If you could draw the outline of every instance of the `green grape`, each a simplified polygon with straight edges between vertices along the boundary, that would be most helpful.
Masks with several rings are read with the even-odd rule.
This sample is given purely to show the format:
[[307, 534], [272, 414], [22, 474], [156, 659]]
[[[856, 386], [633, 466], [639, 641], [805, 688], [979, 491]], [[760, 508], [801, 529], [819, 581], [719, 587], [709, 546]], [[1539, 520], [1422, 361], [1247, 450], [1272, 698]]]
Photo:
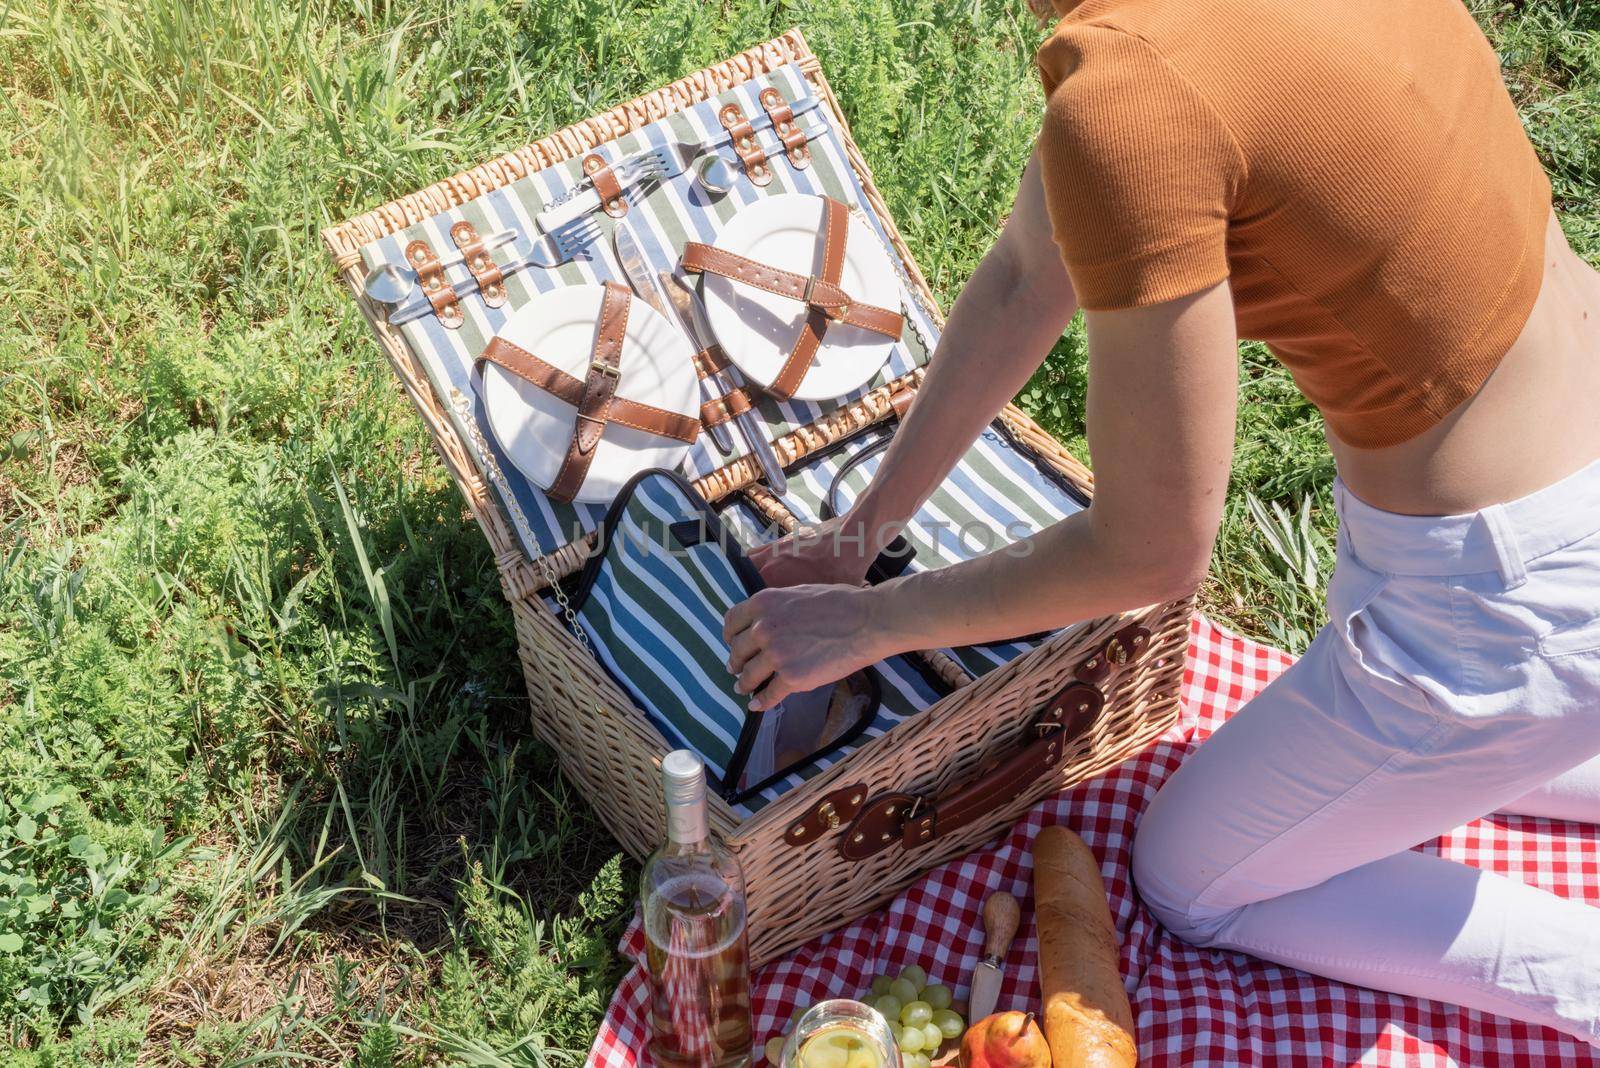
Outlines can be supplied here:
[[902, 1043], [903, 1033], [903, 1027], [894, 1021], [889, 1021], [888, 1025], [895, 1045], [899, 1047]]
[[906, 1054], [914, 1054], [923, 1049], [925, 1036], [920, 1027], [904, 1027], [898, 1044], [902, 1052]]
[[917, 1000], [921, 990], [902, 975], [891, 983], [890, 993], [894, 996], [903, 1004]]
[[960, 1015], [947, 1008], [935, 1010], [932, 1021], [938, 1028], [944, 1037], [952, 1039], [960, 1036], [966, 1026]]
[[922, 1026], [924, 1038], [923, 1047], [927, 1050], [934, 1051], [938, 1049], [945, 1037], [940, 1028], [930, 1021]]
[[783, 1035], [774, 1035], [765, 1042], [764, 1051], [766, 1059], [772, 1066], [778, 1066], [784, 1043]]
[[889, 976], [879, 975], [872, 980], [870, 988], [873, 995], [880, 997], [889, 993], [892, 980]]
[[917, 1000], [904, 1005], [901, 1010], [899, 1017], [902, 1023], [908, 1027], [921, 1027], [929, 1023], [932, 1019], [933, 1009], [927, 1002]]
[[901, 1058], [902, 1068], [931, 1068], [931, 1060], [928, 1053], [914, 1053], [906, 1054]]
[[953, 998], [950, 988], [944, 985], [931, 985], [922, 991], [922, 999], [930, 1004], [935, 1011], [950, 1008]]
[[903, 1004], [899, 998], [891, 994], [887, 994], [875, 999], [873, 1003], [873, 1008], [888, 1021], [894, 1022], [899, 1020]]
[[797, 1006], [793, 1012], [790, 1019], [790, 1027], [797, 1023], [810, 1006]]
[[901, 971], [899, 978], [907, 980], [920, 992], [927, 983], [928, 976], [925, 969], [917, 965], [910, 965]]

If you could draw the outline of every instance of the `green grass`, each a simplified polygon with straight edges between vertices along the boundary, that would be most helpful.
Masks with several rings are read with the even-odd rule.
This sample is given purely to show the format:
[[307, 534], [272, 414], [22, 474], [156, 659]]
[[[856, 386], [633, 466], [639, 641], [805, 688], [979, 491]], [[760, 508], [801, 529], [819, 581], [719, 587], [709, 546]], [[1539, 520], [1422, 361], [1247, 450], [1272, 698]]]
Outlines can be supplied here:
[[[8, 1065], [317, 1063], [570, 1065], [586, 1046], [621, 966], [611, 950], [629, 911], [634, 872], [529, 734], [513, 634], [487, 550], [318, 246], [320, 225], [409, 191], [799, 23], [822, 56], [891, 207], [943, 302], [951, 299], [995, 234], [1032, 136], [1038, 98], [1029, 63], [1036, 32], [1018, 4], [924, 0], [646, 0], [484, 0], [391, 5], [373, 0], [24, 0], [0, 6], [0, 330], [0, 1039]], [[1317, 417], [1258, 348], [1248, 348], [1234, 486], [1207, 606], [1242, 629], [1298, 649], [1316, 626], [1328, 559], [1330, 470]], [[1600, 6], [1550, 0], [1475, 9], [1492, 30], [1576, 244], [1600, 252]], [[1083, 342], [1074, 330], [1024, 393], [1025, 405], [1066, 439], [1082, 443]]]

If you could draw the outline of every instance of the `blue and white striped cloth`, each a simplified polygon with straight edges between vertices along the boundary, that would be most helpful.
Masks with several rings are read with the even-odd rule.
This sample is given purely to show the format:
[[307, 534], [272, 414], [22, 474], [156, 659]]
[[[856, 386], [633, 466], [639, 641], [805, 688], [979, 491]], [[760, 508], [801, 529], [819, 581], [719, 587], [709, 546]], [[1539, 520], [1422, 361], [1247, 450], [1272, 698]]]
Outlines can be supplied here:
[[[862, 211], [886, 243], [884, 228], [867, 202], [839, 137], [831, 128], [811, 143], [812, 165], [799, 171], [780, 156], [773, 157], [774, 180], [763, 189], [739, 180], [732, 191], [715, 202], [703, 202], [687, 174], [660, 184], [634, 204], [627, 217], [652, 267], [659, 270], [675, 266], [686, 240], [714, 241], [719, 229], [743, 207], [763, 197], [788, 192], [827, 195]], [[595, 213], [606, 235], [580, 259], [554, 270], [525, 269], [506, 278], [509, 301], [499, 309], [488, 308], [475, 296], [462, 299], [465, 324], [451, 331], [429, 315], [398, 328], [421, 361], [437, 393], [448, 400], [452, 389], [470, 398], [490, 448], [495, 448], [482, 415], [473, 374], [474, 360], [508, 318], [534, 294], [571, 285], [612, 280], [627, 284], [610, 251], [611, 218]], [[362, 248], [365, 265], [404, 261], [403, 249], [411, 240], [424, 239], [444, 257], [454, 248], [448, 229], [465, 218], [483, 234], [509, 228], [537, 237], [534, 216], [582, 181], [581, 161], [575, 159], [538, 172]], [[789, 65], [601, 146], [597, 151], [613, 160], [675, 140], [719, 142], [726, 135], [716, 115], [723, 103], [736, 100], [749, 116], [764, 115], [757, 95], [773, 84], [793, 102], [814, 94], [798, 67]], [[529, 523], [517, 532], [530, 554], [548, 551], [595, 527], [606, 510], [602, 505], [552, 504], [499, 455], [495, 458], [507, 477], [497, 492], [515, 495]], [[819, 418], [824, 412], [926, 362], [927, 354], [909, 328], [878, 377], [855, 393], [830, 403], [759, 401], [759, 413], [774, 437]], [[684, 472], [695, 478], [728, 463], [704, 437], [690, 449]], [[913, 298], [905, 309], [928, 338], [936, 337], [936, 327]], [[828, 109], [818, 106], [803, 117], [806, 124], [827, 123]], [[457, 424], [458, 437], [471, 443], [466, 427]], [[452, 268], [452, 278], [466, 278], [465, 268]], [[503, 248], [494, 254], [503, 262], [509, 255]]]
[[[627, 688], [669, 740], [697, 749], [720, 774], [744, 713], [724, 669], [719, 624], [725, 609], [744, 594], [711, 569], [684, 573], [651, 558], [634, 574], [598, 580], [582, 622], [601, 662]], [[552, 503], [514, 468], [492, 440], [478, 394], [474, 360], [509, 317], [536, 294], [571, 285], [624, 280], [609, 250], [610, 218], [596, 214], [606, 236], [582, 257], [555, 270], [525, 269], [507, 277], [508, 303], [493, 310], [475, 296], [463, 297], [464, 325], [451, 331], [430, 315], [398, 327], [470, 452], [480, 443], [494, 455], [474, 459], [504, 505], [508, 522], [531, 557], [550, 551], [599, 526], [607, 507]], [[989, 431], [973, 448], [907, 534], [917, 550], [913, 567], [940, 567], [1033, 532], [1081, 506], [997, 431]], [[654, 269], [672, 268], [686, 240], [714, 241], [720, 227], [743, 207], [765, 196], [789, 192], [828, 195], [860, 211], [888, 247], [886, 230], [865, 196], [838, 134], [831, 127], [811, 142], [812, 166], [797, 171], [779, 152], [771, 153], [775, 179], [763, 189], [744, 181], [716, 202], [703, 201], [688, 175], [662, 183], [634, 201], [627, 218]], [[362, 248], [365, 265], [404, 261], [403, 248], [422, 238], [444, 257], [454, 248], [448, 229], [465, 218], [483, 235], [507, 228], [536, 237], [535, 215], [566, 195], [583, 179], [577, 159], [535, 173]], [[790, 65], [603, 145], [597, 151], [612, 160], [670, 141], [721, 142], [725, 134], [716, 116], [722, 104], [735, 100], [752, 118], [763, 114], [757, 95], [770, 84], [796, 103], [815, 93], [797, 66]], [[880, 374], [856, 393], [825, 403], [760, 399], [757, 412], [773, 438], [925, 363], [929, 355], [918, 336], [936, 341], [937, 327], [902, 281], [904, 311], [911, 322]], [[879, 666], [884, 700], [857, 747], [937, 700], [939, 693], [911, 663], [898, 659]], [[886, 431], [879, 430], [792, 473], [786, 503], [802, 520], [813, 521], [832, 475], [852, 453]], [[1027, 642], [954, 650], [967, 670], [979, 675], [1025, 651]], [[772, 534], [761, 519], [737, 501], [723, 509], [723, 519], [746, 546]], [[690, 448], [682, 474], [698, 478], [727, 462], [704, 436]], [[746, 814], [846, 755], [844, 751], [778, 783], [739, 808]], [[849, 474], [842, 484], [846, 505], [876, 468], [876, 457]], [[803, 119], [808, 125], [827, 124], [828, 110], [817, 106]], [[668, 498], [645, 494], [639, 507], [667, 509]], [[466, 398], [466, 416], [451, 401], [455, 394]], [[450, 277], [467, 277], [459, 266]]]
[[[681, 481], [663, 473], [640, 476], [607, 525], [604, 554], [592, 558], [582, 586], [574, 594], [578, 619], [604, 668], [625, 688], [672, 745], [689, 747], [701, 755], [714, 779], [725, 782], [745, 724], [745, 697], [734, 691], [734, 678], [725, 668], [730, 649], [722, 637], [722, 620], [727, 610], [747, 596], [745, 579], [715, 537], [687, 545], [670, 535], [674, 524], [697, 521], [705, 504]], [[862, 738], [876, 737], [937, 700], [941, 693], [912, 663], [898, 656], [875, 666], [882, 700]], [[739, 806], [747, 814], [833, 762], [827, 758], [782, 779]]]

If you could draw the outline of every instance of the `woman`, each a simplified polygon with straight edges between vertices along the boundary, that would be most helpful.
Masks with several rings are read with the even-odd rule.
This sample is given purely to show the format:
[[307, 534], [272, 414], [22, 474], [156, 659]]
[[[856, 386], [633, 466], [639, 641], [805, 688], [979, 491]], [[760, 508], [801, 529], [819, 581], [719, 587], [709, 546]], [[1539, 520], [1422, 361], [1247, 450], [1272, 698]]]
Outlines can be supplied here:
[[[1237, 338], [1265, 339], [1323, 413], [1341, 479], [1334, 492], [1342, 524], [1325, 628], [1303, 657], [1191, 756], [1154, 799], [1138, 831], [1133, 872], [1144, 901], [1172, 932], [1198, 945], [1239, 950], [1330, 977], [1540, 1022], [1600, 1045], [1600, 910], [1409, 848], [1493, 810], [1600, 821], [1600, 393], [1600, 278], [1571, 252], [1550, 210], [1550, 190], [1501, 81], [1495, 55], [1458, 0], [1352, 0], [1328, 6], [1249, 0], [1087, 0], [1066, 15], [1037, 56], [1049, 98], [1041, 134], [1004, 232], [958, 299], [920, 395], [867, 493], [818, 537], [768, 546], [757, 561], [774, 586], [729, 613], [730, 667], [759, 708], [899, 651], [1001, 639], [1190, 593], [1205, 572], [1222, 510], [1235, 424]], [[1094, 506], [1033, 537], [1030, 547], [864, 589], [865, 568], [1030, 374], [1081, 306], [1090, 350], [1088, 425], [1097, 478]]]

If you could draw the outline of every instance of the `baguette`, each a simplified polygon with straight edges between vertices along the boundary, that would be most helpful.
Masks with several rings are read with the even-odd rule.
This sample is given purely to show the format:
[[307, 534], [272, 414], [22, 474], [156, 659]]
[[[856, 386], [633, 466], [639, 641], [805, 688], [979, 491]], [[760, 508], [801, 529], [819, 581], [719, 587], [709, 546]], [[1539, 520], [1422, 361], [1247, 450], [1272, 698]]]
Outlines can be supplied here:
[[1120, 973], [1118, 940], [1096, 858], [1079, 836], [1063, 826], [1048, 826], [1039, 833], [1033, 847], [1035, 908], [1039, 947], [1038, 963], [1043, 1007], [1043, 1027], [1052, 1056], [1053, 1068], [1134, 1068], [1138, 1060], [1133, 1018]]

